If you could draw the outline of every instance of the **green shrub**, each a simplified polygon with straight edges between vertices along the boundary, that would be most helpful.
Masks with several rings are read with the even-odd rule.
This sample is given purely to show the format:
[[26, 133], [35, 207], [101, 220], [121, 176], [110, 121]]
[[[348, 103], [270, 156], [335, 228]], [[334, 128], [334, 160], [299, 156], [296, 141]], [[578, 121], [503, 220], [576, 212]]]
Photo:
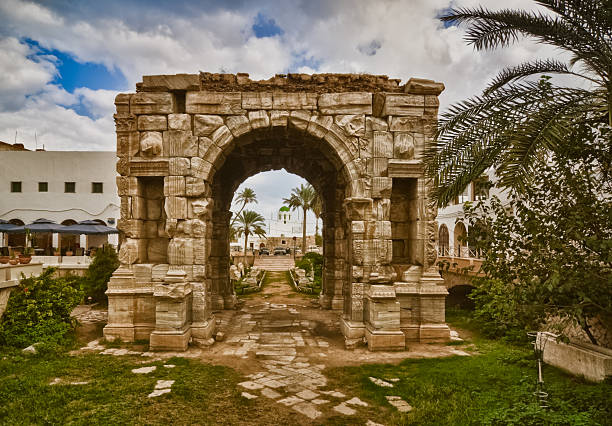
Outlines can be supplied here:
[[70, 313], [80, 302], [83, 296], [82, 291], [75, 285], [76, 281], [65, 278], [53, 278], [54, 268], [49, 268], [38, 277], [23, 278], [15, 289], [11, 292], [6, 310], [0, 324], [0, 345], [12, 346], [22, 348], [38, 342], [61, 343], [65, 338], [67, 333], [75, 328], [75, 320], [70, 317]]
[[112, 274], [120, 265], [117, 254], [112, 246], [107, 245], [102, 248], [97, 250], [93, 261], [86, 272], [83, 282], [83, 288], [86, 297], [91, 297], [93, 301], [100, 302], [107, 302], [107, 297], [105, 294], [108, 282]]

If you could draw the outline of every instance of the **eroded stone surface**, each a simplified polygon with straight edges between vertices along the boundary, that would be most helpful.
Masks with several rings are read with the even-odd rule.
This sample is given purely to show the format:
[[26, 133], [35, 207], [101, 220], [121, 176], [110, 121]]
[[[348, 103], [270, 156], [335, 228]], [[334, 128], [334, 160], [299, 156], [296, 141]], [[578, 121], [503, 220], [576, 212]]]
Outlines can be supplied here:
[[[151, 349], [185, 351], [190, 343], [207, 346], [217, 334], [213, 311], [235, 308], [236, 298], [229, 275], [228, 235], [231, 193], [227, 191], [258, 172], [282, 168], [308, 179], [323, 198], [325, 266], [321, 307], [343, 312], [341, 328], [347, 348], [365, 340], [370, 351], [403, 350], [410, 341], [437, 342], [450, 340], [444, 316], [446, 291], [436, 265], [436, 212], [429, 201], [432, 182], [424, 178], [420, 155], [435, 129], [439, 95], [444, 85], [426, 79], [410, 79], [406, 85], [388, 77], [363, 74], [280, 74], [266, 81], [253, 81], [245, 74], [200, 74], [145, 76], [136, 93], [116, 96], [118, 194], [121, 198], [121, 217], [117, 226], [127, 236], [119, 255], [122, 267], [115, 271], [108, 285], [109, 315], [104, 334], [108, 340], [119, 338], [127, 342], [149, 338]], [[290, 362], [297, 356], [296, 348], [312, 346], [304, 339], [289, 347], [234, 348], [236, 355]], [[316, 338], [322, 359], [330, 342]], [[321, 379], [315, 377], [305, 381], [305, 389], [317, 385]], [[410, 281], [401, 281], [404, 272], [415, 269]], [[271, 379], [268, 387], [278, 388], [279, 380]]]

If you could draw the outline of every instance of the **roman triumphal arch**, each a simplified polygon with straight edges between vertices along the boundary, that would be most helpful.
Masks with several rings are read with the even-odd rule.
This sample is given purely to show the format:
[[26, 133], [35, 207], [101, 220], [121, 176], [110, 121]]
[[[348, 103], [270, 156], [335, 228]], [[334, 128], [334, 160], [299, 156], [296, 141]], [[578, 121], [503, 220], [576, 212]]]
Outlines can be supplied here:
[[185, 350], [189, 343], [206, 346], [214, 341], [214, 311], [233, 308], [237, 300], [229, 279], [229, 209], [234, 191], [244, 179], [263, 171], [283, 168], [308, 180], [323, 197], [324, 274], [321, 307], [339, 311], [347, 348], [365, 340], [371, 350], [402, 350], [410, 341], [429, 342], [449, 340], [444, 308], [447, 292], [435, 264], [436, 210], [428, 200], [429, 183], [424, 177], [420, 158], [425, 141], [432, 136], [437, 121], [438, 97], [445, 86], [429, 80], [411, 79], [404, 85], [385, 76], [345, 74], [282, 74], [265, 81], [251, 81], [247, 74], [197, 74], [145, 76], [135, 92], [116, 96], [118, 194], [121, 198], [121, 218], [118, 226], [125, 236], [119, 254], [121, 264], [108, 283], [109, 319], [104, 331], [105, 338], [127, 340], [148, 339], [153, 350]]

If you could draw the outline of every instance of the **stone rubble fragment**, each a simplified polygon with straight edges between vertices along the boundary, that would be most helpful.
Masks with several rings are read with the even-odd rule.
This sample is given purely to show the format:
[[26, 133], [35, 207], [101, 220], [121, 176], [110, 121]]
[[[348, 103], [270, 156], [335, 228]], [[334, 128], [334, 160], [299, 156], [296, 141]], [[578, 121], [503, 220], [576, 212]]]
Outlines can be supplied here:
[[383, 387], [388, 387], [390, 388], [394, 387], [393, 384], [381, 379], [373, 377], [369, 377], [369, 380], [378, 386]]
[[256, 395], [251, 394], [247, 392], [242, 392], [241, 395], [243, 397], [250, 400], [250, 399], [254, 399], [259, 397]]
[[139, 374], [148, 374], [156, 370], [157, 367], [155, 366], [150, 366], [146, 367], [143, 367], [135, 369], [131, 369], [132, 373]]
[[350, 407], [349, 407], [343, 403], [333, 407], [334, 410], [339, 413], [345, 415], [352, 415], [356, 414], [356, 410]]
[[357, 397], [353, 397], [353, 398], [344, 402], [344, 404], [354, 405], [367, 407], [368, 405], [367, 403], [361, 400]]
[[387, 401], [399, 411], [402, 412], [408, 412], [412, 410], [412, 406], [411, 406], [399, 396], [386, 396]]

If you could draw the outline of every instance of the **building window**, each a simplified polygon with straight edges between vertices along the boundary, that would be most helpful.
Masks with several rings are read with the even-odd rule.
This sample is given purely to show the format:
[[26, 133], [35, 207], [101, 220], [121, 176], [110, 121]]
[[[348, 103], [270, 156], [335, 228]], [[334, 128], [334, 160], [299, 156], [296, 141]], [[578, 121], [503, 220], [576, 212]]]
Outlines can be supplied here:
[[285, 239], [284, 241], [283, 239], [281, 242], [282, 245], [285, 245], [286, 243]]
[[75, 193], [76, 191], [76, 183], [74, 182], [65, 182], [65, 188], [64, 192], [67, 193]]
[[38, 192], [48, 192], [48, 182], [39, 182], [38, 185]]
[[92, 182], [92, 193], [103, 193], [103, 183], [101, 182]]
[[487, 176], [483, 176], [473, 181], [473, 196], [475, 201], [485, 200], [489, 198], [489, 191], [491, 184]]
[[18, 182], [11, 182], [11, 192], [16, 193], [21, 193], [22, 191], [22, 182], [20, 181]]
[[466, 187], [463, 192], [459, 195], [457, 200], [459, 205], [460, 204], [464, 203], [471, 200], [469, 198], [468, 187]]

